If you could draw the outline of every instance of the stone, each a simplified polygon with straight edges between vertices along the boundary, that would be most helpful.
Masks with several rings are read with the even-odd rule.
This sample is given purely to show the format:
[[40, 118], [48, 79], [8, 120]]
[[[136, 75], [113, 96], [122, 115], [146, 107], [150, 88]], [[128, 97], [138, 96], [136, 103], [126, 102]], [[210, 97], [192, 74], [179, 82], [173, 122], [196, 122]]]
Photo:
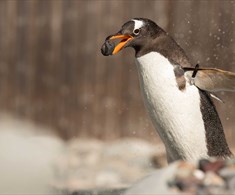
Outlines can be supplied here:
[[216, 186], [225, 188], [225, 182], [220, 176], [215, 173], [211, 171], [209, 172], [207, 172], [203, 180], [203, 185], [206, 186]]

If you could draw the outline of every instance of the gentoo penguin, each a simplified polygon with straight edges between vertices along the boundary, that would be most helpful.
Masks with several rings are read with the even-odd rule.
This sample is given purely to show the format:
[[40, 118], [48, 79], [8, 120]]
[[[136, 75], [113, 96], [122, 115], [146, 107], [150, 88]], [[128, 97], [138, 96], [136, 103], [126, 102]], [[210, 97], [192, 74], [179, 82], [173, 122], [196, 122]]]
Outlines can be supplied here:
[[[193, 67], [182, 48], [175, 42], [173, 38], [155, 23], [149, 19], [141, 18], [134, 18], [124, 24], [119, 32], [113, 35], [108, 36], [101, 49], [102, 54], [106, 56], [116, 54], [122, 49], [128, 47], [134, 48], [141, 89], [144, 98], [144, 102], [154, 126], [161, 138], [166, 149], [168, 163], [180, 159], [192, 161], [201, 158], [207, 158], [210, 156], [215, 156], [224, 158], [232, 156], [232, 154], [227, 144], [221, 122], [215, 107], [211, 99], [209, 91], [230, 90], [235, 91], [235, 74], [233, 73], [211, 68], [207, 68]], [[217, 78], [223, 81], [217, 82]]]

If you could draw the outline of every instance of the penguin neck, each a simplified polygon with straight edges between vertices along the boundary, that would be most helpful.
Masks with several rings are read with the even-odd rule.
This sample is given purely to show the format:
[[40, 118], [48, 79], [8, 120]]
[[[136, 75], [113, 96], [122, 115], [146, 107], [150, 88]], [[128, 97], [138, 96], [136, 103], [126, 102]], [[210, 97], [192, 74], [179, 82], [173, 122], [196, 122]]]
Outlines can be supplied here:
[[136, 53], [135, 54], [136, 58], [138, 58], [145, 55], [146, 54], [150, 53], [151, 51], [155, 51], [157, 52], [166, 58], [171, 62], [171, 64], [179, 65], [182, 67], [188, 67], [192, 66], [187, 56], [184, 51], [177, 43], [172, 37], [165, 33], [163, 33], [159, 36], [158, 36], [147, 43], [142, 47], [140, 48], [135, 48]]

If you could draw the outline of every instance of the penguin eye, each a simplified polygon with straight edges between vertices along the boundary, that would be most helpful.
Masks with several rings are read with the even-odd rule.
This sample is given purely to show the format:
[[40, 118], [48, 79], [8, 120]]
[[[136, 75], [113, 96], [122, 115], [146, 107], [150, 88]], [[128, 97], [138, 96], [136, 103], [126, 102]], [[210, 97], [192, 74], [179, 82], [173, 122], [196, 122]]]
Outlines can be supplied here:
[[140, 29], [136, 29], [133, 31], [134, 35], [138, 35], [140, 33]]

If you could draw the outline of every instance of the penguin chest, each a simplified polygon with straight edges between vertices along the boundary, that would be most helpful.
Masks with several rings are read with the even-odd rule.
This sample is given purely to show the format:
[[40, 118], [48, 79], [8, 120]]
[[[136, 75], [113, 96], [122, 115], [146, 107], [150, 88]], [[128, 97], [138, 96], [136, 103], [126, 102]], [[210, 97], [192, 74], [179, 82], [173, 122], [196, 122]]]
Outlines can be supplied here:
[[186, 84], [186, 88], [183, 90], [179, 90], [174, 72], [174, 68], [167, 58], [156, 52], [152, 52], [138, 58], [137, 59], [137, 64], [139, 75], [141, 88], [144, 98], [145, 105], [151, 118], [153, 123], [165, 145], [168, 154], [172, 160], [180, 159], [193, 160], [202, 157], [207, 157], [207, 152], [205, 132], [204, 124], [200, 107], [200, 95], [198, 90], [194, 85]]

